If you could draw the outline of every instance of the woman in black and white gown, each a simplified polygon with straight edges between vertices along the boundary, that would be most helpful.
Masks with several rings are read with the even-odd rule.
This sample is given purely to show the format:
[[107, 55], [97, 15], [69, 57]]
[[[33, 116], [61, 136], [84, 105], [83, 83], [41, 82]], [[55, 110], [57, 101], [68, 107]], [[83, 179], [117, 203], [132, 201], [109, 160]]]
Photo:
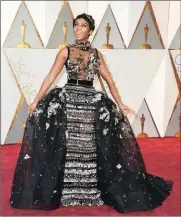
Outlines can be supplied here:
[[[40, 89], [33, 103], [29, 105], [29, 114], [26, 123], [22, 145], [15, 170], [10, 201], [11, 206], [16, 208], [33, 209], [55, 209], [61, 206], [100, 206], [104, 204], [110, 205], [119, 212], [123, 213], [141, 210], [150, 210], [162, 204], [169, 194], [172, 187], [172, 182], [151, 174], [147, 172], [145, 166], [140, 150], [133, 132], [126, 115], [129, 112], [133, 112], [128, 106], [124, 105], [119, 95], [101, 54], [98, 50], [92, 47], [88, 39], [95, 27], [94, 20], [91, 15], [81, 14], [74, 20], [73, 25], [75, 39], [75, 43], [60, 50], [57, 55], [51, 70], [44, 80]], [[106, 95], [101, 91], [96, 91], [93, 86], [93, 82], [95, 75], [101, 76], [106, 81], [115, 100], [117, 105]], [[68, 77], [67, 83], [62, 87], [56, 87], [48, 92], [48, 89], [61, 71], [65, 64]]]

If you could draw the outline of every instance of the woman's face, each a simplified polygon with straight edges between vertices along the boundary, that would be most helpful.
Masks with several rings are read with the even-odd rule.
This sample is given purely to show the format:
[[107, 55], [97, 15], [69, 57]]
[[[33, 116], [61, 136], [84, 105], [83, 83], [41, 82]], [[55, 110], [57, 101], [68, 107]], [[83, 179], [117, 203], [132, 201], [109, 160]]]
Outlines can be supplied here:
[[74, 24], [74, 29], [73, 27], [75, 39], [78, 41], [83, 41], [88, 39], [90, 33], [91, 35], [92, 31], [92, 29], [90, 32], [89, 27], [89, 25], [87, 21], [82, 18], [80, 18], [76, 20]]

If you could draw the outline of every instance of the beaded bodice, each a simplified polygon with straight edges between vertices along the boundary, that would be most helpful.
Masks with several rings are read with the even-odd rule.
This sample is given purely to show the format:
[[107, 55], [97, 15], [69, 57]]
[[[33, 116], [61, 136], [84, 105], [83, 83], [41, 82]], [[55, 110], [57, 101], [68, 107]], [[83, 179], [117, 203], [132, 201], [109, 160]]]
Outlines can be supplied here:
[[93, 81], [94, 79], [94, 77], [99, 71], [100, 64], [98, 56], [96, 49], [92, 48], [90, 44], [90, 47], [89, 44], [86, 44], [86, 46], [77, 46], [75, 43], [69, 46], [68, 47], [68, 57], [65, 65], [66, 67], [66, 71], [69, 79], [77, 79]]

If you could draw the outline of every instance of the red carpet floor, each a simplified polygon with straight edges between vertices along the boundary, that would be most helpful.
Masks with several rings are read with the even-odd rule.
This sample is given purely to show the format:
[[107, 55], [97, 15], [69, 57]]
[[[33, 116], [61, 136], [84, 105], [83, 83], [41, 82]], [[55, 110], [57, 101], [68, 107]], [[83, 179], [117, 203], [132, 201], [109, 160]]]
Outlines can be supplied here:
[[9, 202], [10, 193], [13, 175], [16, 162], [20, 148], [20, 145], [6, 145], [1, 147], [1, 216], [67, 216], [121, 216], [123, 215], [128, 216], [132, 215], [137, 216], [180, 216], [181, 212], [180, 207], [180, 155], [180, 138], [163, 138], [161, 139], [151, 138], [149, 139], [139, 139], [138, 142], [140, 146], [147, 168], [150, 173], [164, 177], [166, 179], [172, 179], [174, 183], [173, 190], [171, 194], [163, 204], [163, 205], [157, 208], [152, 211], [146, 212], [141, 211], [132, 213], [125, 214], [121, 214], [114, 210], [113, 208], [106, 205], [99, 207], [78, 207], [68, 208], [62, 207], [56, 210], [50, 211], [24, 210], [18, 210], [10, 207]]

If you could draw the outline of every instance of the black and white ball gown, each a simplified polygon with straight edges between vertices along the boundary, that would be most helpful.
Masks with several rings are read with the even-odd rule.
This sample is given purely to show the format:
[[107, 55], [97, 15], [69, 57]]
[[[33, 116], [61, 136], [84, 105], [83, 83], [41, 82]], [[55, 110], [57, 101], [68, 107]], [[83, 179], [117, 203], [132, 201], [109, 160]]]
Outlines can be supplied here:
[[76, 79], [87, 80], [79, 84], [67, 82], [63, 87], [56, 87], [49, 91], [38, 104], [32, 115], [27, 118], [22, 145], [15, 170], [10, 201], [11, 206], [16, 208], [35, 209], [55, 209], [61, 206], [100, 206], [104, 204], [110, 205], [119, 212], [124, 213], [141, 210], [150, 210], [162, 204], [169, 194], [172, 188], [172, 181], [150, 174], [146, 170], [145, 165], [140, 150], [133, 132], [128, 120], [114, 102], [102, 91], [98, 91], [91, 85], [95, 75], [99, 72], [100, 60], [96, 49], [92, 47], [89, 42], [75, 43], [67, 47], [68, 51], [68, 57], [65, 65], [67, 74], [69, 79]]

